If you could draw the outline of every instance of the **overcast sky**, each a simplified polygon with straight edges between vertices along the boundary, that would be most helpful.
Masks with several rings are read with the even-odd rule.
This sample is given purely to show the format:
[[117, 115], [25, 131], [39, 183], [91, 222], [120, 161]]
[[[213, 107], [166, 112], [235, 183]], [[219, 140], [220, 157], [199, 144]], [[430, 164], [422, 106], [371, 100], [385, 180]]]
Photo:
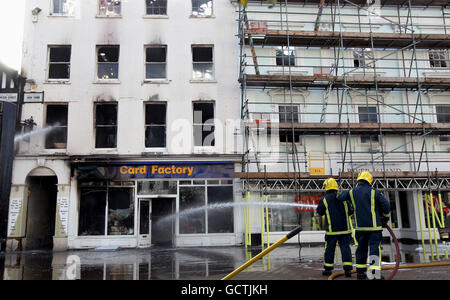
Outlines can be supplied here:
[[24, 22], [24, 8], [25, 0], [0, 0], [0, 34], [1, 38], [0, 45], [0, 61], [17, 70], [20, 70], [21, 63], [22, 49], [23, 26]]

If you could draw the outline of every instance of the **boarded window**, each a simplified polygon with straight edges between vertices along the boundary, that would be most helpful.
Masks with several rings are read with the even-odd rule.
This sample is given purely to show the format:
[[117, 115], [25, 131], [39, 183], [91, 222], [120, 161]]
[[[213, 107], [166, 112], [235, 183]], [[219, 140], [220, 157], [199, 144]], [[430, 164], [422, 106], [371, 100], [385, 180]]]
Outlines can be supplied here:
[[167, 79], [166, 70], [166, 58], [167, 46], [150, 46], [146, 48], [146, 79]]
[[295, 66], [295, 52], [293, 48], [291, 47], [279, 47], [276, 51], [276, 65], [279, 66]]
[[99, 15], [102, 16], [120, 16], [121, 14], [121, 1], [119, 0], [99, 0]]
[[192, 15], [195, 16], [212, 16], [213, 8], [213, 1], [211, 0], [192, 0]]
[[146, 0], [146, 14], [149, 15], [167, 15], [167, 0]]
[[67, 144], [67, 137], [68, 115], [68, 105], [47, 105], [46, 123], [46, 127], [52, 127], [52, 130], [46, 135], [45, 144], [45, 149], [62, 149], [66, 148]]
[[98, 79], [118, 79], [119, 65], [119, 46], [101, 46], [97, 48], [97, 65], [98, 63], [97, 75]]
[[117, 104], [96, 104], [95, 115], [96, 137], [96, 148], [116, 148], [117, 144]]
[[145, 107], [145, 145], [147, 148], [156, 147], [166, 147], [166, 103], [160, 103], [156, 104], [152, 103], [153, 104], [146, 104]]
[[50, 46], [49, 49], [49, 64], [48, 79], [60, 79], [66, 80], [70, 78], [70, 70], [71, 50], [71, 46]]
[[193, 104], [194, 118], [194, 129], [193, 127], [194, 135], [194, 146], [215, 146], [215, 138], [214, 133], [215, 129], [214, 124], [214, 103], [208, 103], [201, 102]]
[[209, 46], [192, 46], [193, 64], [193, 79], [202, 79], [211, 80], [214, 78], [213, 61], [213, 47]]

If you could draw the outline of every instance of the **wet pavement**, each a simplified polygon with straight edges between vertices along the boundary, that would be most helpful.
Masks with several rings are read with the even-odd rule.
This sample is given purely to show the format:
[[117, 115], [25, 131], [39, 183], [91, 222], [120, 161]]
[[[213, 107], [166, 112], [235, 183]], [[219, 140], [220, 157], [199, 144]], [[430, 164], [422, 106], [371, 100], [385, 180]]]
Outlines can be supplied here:
[[[137, 280], [219, 280], [262, 250], [258, 247], [253, 247], [250, 251], [246, 251], [244, 247], [197, 247], [195, 248], [160, 248], [138, 249], [121, 249], [114, 251], [99, 251], [87, 250], [60, 252], [38, 251], [27, 251], [14, 253], [0, 254], [5, 260], [4, 270], [0, 270], [4, 280]], [[328, 278], [321, 275], [323, 247], [301, 247], [297, 244], [290, 244], [281, 246], [234, 278], [238, 280], [323, 280]], [[399, 270], [395, 279], [439, 279], [450, 280], [450, 266], [424, 268]], [[425, 259], [422, 252], [417, 249], [419, 245], [401, 245], [402, 264], [416, 264], [430, 261], [428, 253]], [[382, 254], [383, 265], [392, 265], [395, 257], [393, 245], [383, 245]], [[338, 254], [336, 271], [341, 271]], [[445, 258], [442, 251], [440, 259], [441, 262], [450, 260]], [[383, 271], [385, 277], [389, 276], [391, 270]], [[348, 280], [342, 276], [336, 280]]]

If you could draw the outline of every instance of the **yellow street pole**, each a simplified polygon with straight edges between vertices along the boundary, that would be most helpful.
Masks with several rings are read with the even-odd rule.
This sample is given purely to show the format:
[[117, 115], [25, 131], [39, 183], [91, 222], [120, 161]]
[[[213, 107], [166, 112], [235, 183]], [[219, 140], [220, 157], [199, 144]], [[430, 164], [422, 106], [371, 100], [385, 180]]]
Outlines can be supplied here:
[[[441, 228], [444, 228], [445, 226], [445, 221], [443, 213], [442, 197], [440, 192], [438, 195], [440, 211], [441, 219]], [[448, 250], [449, 249], [445, 248], [445, 259], [448, 259]], [[443, 243], [444, 247], [446, 244], [446, 243], [444, 240]]]
[[436, 256], [438, 261], [440, 261], [440, 255], [438, 245], [436, 229], [436, 218], [435, 213], [436, 215], [434, 204], [433, 196], [430, 192], [429, 197], [430, 203], [433, 214], [432, 215], [433, 232], [435, 244], [436, 250]]
[[431, 226], [431, 224], [429, 212], [428, 200], [428, 196], [425, 192], [424, 196], [425, 198], [426, 209], [427, 223], [429, 238], [429, 242], [431, 254], [431, 260], [434, 261], [434, 252], [432, 244]]
[[[245, 206], [243, 207], [244, 213], [244, 225], [245, 227], [244, 232], [245, 248], [247, 248], [248, 244], [248, 238], [247, 227], [248, 229], [247, 222], [247, 207]], [[245, 196], [243, 198], [243, 202], [247, 202], [247, 200]]]
[[257, 255], [223, 278], [221, 279], [224, 280], [228, 280], [232, 278], [247, 268], [266, 255], [284, 243], [288, 240], [302, 231], [302, 227], [300, 226], [293, 230], [281, 239], [269, 247], [267, 248]]
[[[249, 205], [247, 208], [247, 222], [248, 230], [247, 228], [248, 238], [248, 244], [250, 247], [252, 243], [251, 242], [251, 210]], [[248, 192], [248, 196], [247, 201], [250, 202], [250, 192]]]

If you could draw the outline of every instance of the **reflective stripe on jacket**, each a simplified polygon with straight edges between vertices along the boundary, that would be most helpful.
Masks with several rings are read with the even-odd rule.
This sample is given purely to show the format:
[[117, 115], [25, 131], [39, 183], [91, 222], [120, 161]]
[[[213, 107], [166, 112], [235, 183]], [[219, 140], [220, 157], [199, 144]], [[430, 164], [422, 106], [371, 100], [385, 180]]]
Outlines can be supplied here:
[[351, 233], [351, 229], [349, 215], [352, 213], [353, 209], [350, 203], [339, 201], [336, 196], [338, 194], [335, 192], [327, 192], [326, 196], [320, 200], [316, 212], [321, 216], [325, 216], [325, 229], [327, 235], [332, 235], [347, 234]]

